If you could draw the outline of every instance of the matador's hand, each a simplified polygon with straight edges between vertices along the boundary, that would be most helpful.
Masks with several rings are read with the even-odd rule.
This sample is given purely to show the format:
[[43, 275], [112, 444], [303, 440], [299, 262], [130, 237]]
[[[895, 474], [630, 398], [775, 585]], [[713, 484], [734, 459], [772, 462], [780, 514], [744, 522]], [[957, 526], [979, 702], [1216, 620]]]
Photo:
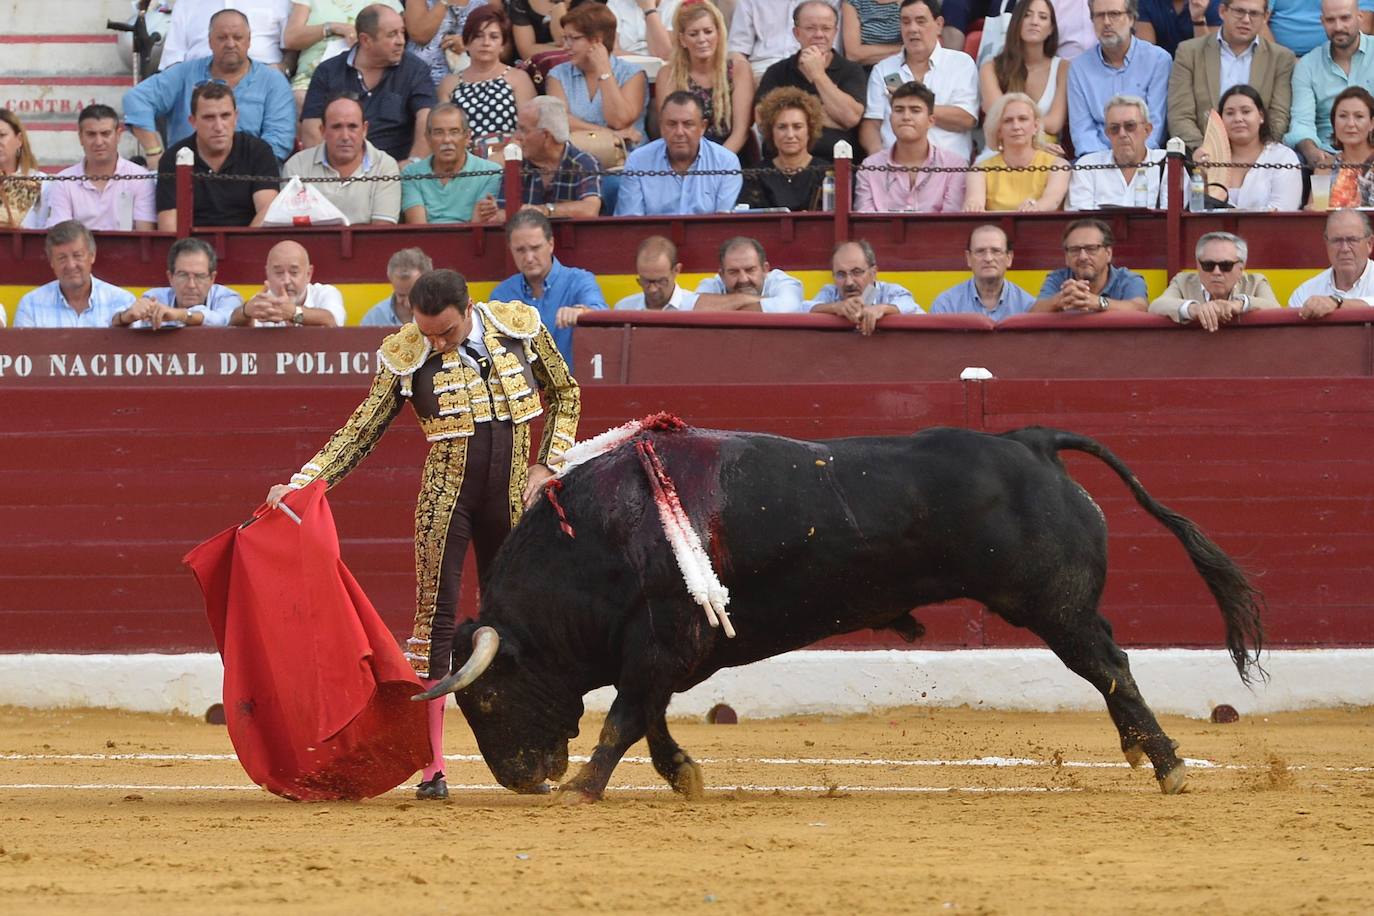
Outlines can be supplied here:
[[279, 484], [274, 486], [270, 489], [265, 501], [269, 507], [274, 509], [279, 507], [283, 499], [292, 489], [288, 484]]
[[538, 499], [545, 483], [554, 477], [553, 471], [543, 464], [535, 464], [529, 468], [528, 481], [523, 494], [524, 504], [527, 509]]

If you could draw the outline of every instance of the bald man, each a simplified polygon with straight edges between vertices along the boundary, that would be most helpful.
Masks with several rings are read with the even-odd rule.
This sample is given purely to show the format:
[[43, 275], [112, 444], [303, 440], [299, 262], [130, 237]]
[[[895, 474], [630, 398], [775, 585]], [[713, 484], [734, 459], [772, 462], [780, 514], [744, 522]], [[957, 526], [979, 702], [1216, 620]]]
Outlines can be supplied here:
[[342, 295], [336, 287], [325, 284], [312, 283], [313, 271], [307, 250], [298, 242], [287, 240], [279, 243], [270, 250], [266, 264], [266, 277], [263, 289], [234, 311], [229, 321], [232, 326], [303, 326], [334, 327], [341, 326], [347, 321]]

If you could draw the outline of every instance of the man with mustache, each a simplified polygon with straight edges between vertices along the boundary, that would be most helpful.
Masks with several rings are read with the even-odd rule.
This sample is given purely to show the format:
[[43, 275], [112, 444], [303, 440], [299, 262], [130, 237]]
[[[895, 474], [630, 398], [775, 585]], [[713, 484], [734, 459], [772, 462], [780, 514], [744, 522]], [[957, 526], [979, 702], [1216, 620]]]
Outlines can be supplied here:
[[1374, 86], [1374, 37], [1362, 34], [1360, 28], [1360, 12], [1357, 0], [1322, 0], [1321, 21], [1329, 41], [1313, 49], [1301, 58], [1294, 69], [1292, 83], [1292, 105], [1289, 128], [1283, 139], [1284, 144], [1294, 148], [1311, 166], [1330, 166], [1335, 159], [1332, 143], [1331, 109], [1335, 97], [1348, 86]]
[[399, 177], [400, 171], [394, 158], [378, 149], [367, 139], [368, 127], [361, 104], [355, 96], [347, 95], [334, 99], [326, 106], [323, 117], [323, 142], [316, 147], [306, 148], [292, 156], [283, 167], [283, 177], [326, 178], [334, 180], [312, 182], [311, 186], [337, 207], [352, 225], [369, 224], [396, 224], [400, 217], [401, 181], [375, 179]]
[[[1156, 46], [1134, 38], [1132, 28], [1138, 17], [1136, 0], [1088, 0], [1098, 44], [1075, 59], [1069, 73], [1068, 94], [1069, 116], [1072, 141], [1077, 155], [1111, 149], [1111, 143], [1105, 132], [1104, 115], [1106, 101], [1115, 96], [1124, 95], [1144, 98], [1150, 112], [1166, 112], [1169, 80], [1173, 61], [1167, 52]], [[1160, 148], [1163, 142], [1164, 118], [1160, 117], [1147, 138], [1147, 148]]]
[[[466, 113], [454, 103], [446, 102], [434, 107], [427, 122], [428, 141], [433, 154], [408, 165], [402, 170], [402, 176], [416, 176], [402, 182], [401, 205], [404, 221], [410, 224], [471, 222], [480, 223], [499, 223], [505, 216], [498, 206], [496, 196], [500, 190], [501, 166], [468, 153], [468, 145], [471, 135]], [[438, 176], [434, 178], [417, 177], [431, 174]]]
[[696, 288], [697, 298], [693, 308], [699, 311], [752, 311], [795, 313], [804, 311], [802, 283], [781, 270], [770, 268], [763, 246], [755, 238], [733, 237], [722, 244], [719, 255], [720, 267], [718, 275], [703, 279]]
[[888, 315], [922, 313], [921, 309], [909, 291], [899, 285], [878, 280], [875, 251], [866, 240], [843, 242], [832, 253], [832, 270], [834, 282], [823, 287], [817, 297], [809, 303], [811, 312], [838, 315], [853, 323], [863, 336], [872, 335], [879, 321]]
[[1048, 274], [1031, 312], [1104, 312], [1109, 310], [1146, 311], [1148, 306], [1145, 280], [1133, 271], [1112, 264], [1114, 236], [1109, 225], [1093, 217], [1074, 220], [1067, 228], [1062, 241], [1067, 266]]

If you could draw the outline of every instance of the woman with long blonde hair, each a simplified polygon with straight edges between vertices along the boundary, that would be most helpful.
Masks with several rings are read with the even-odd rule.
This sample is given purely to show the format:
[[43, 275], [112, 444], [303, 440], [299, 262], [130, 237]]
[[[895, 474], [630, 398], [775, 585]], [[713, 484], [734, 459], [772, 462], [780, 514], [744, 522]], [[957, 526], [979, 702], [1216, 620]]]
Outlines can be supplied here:
[[19, 228], [39, 202], [41, 187], [37, 180], [10, 178], [6, 176], [28, 176], [38, 171], [36, 160], [26, 130], [18, 117], [8, 109], [0, 108], [0, 180], [0, 206], [0, 228]]
[[674, 16], [673, 35], [675, 44], [671, 60], [660, 73], [656, 88], [657, 99], [667, 99], [674, 91], [685, 90], [698, 98], [704, 110], [707, 138], [723, 145], [738, 155], [749, 139], [755, 83], [750, 63], [743, 55], [727, 52], [725, 23], [719, 10], [707, 0], [690, 0], [681, 5]]

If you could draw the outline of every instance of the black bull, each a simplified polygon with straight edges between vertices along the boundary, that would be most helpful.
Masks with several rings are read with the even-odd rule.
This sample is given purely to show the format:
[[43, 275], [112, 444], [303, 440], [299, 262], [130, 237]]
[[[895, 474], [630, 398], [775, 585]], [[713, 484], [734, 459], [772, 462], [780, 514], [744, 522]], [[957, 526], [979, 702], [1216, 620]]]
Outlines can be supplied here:
[[695, 798], [704, 788], [700, 769], [669, 734], [665, 714], [671, 697], [726, 667], [744, 665], [850, 631], [887, 628], [912, 641], [923, 632], [911, 609], [965, 597], [1039, 636], [1065, 664], [1101, 692], [1131, 764], [1148, 756], [1164, 793], [1183, 789], [1184, 766], [1142, 697], [1108, 623], [1097, 611], [1107, 569], [1106, 520], [1088, 493], [1067, 475], [1057, 453], [1069, 449], [1093, 455], [1121, 476], [1139, 504], [1178, 538], [1221, 608], [1228, 649], [1244, 682], [1260, 669], [1262, 597], [1236, 565], [1190, 521], [1154, 501], [1119, 459], [1093, 439], [1047, 428], [1027, 428], [996, 435], [939, 427], [908, 437], [799, 441], [774, 436], [699, 430], [646, 432], [730, 595], [729, 613], [739, 635], [728, 639], [692, 600], [664, 535], [654, 497], [634, 447], [627, 443], [569, 472], [557, 497], [575, 536], [563, 532], [553, 502], [541, 500], [509, 535], [484, 585], [480, 615], [458, 634], [475, 646], [462, 667], [429, 694], [454, 691], [492, 773], [506, 788], [538, 792], [567, 770], [568, 740], [577, 735], [584, 693], [611, 683], [618, 690], [589, 763], [561, 788], [573, 798], [600, 798], [617, 763], [634, 742], [646, 737], [655, 769], [678, 791]]

